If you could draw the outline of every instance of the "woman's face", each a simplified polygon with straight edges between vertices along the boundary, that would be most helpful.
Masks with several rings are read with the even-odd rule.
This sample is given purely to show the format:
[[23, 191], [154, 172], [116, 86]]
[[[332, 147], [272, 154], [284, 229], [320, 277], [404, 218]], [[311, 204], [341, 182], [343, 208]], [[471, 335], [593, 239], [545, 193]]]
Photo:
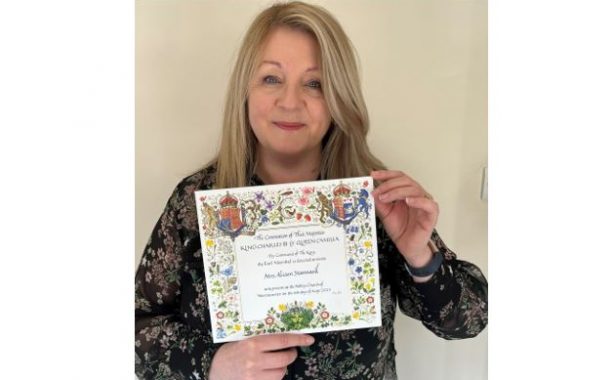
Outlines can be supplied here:
[[321, 142], [331, 122], [331, 116], [325, 101], [321, 87], [321, 73], [318, 45], [314, 38], [303, 32], [284, 27], [280, 27], [273, 30], [265, 41], [260, 59], [257, 63], [255, 74], [250, 83], [248, 98], [248, 115], [250, 124], [259, 142], [259, 149], [280, 156], [298, 156], [321, 149]]

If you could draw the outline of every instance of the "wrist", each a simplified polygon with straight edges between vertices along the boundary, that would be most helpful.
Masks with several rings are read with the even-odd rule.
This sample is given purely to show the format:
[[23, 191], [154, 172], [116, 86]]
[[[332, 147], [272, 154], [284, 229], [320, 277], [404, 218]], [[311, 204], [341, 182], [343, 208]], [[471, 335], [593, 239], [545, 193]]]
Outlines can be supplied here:
[[423, 267], [428, 264], [431, 260], [433, 256], [433, 250], [427, 245], [417, 252], [413, 254], [405, 254], [404, 257], [408, 265], [415, 268], [419, 268]]
[[[433, 249], [432, 245], [429, 245], [426, 250], [423, 250], [423, 254], [419, 256], [415, 256], [413, 261], [406, 258], [406, 269], [416, 282], [425, 282], [429, 280], [442, 264], [443, 260], [444, 260], [443, 255], [440, 251]], [[426, 252], [430, 252], [427, 255]]]

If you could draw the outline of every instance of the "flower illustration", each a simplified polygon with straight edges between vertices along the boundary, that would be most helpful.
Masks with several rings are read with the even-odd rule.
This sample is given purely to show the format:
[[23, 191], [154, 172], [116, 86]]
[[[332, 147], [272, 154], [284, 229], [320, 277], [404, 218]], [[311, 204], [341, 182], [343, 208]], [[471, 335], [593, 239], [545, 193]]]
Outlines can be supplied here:
[[216, 314], [216, 316], [218, 319], [222, 319], [224, 317], [224, 313], [222, 311], [218, 311]]
[[179, 349], [183, 352], [187, 349], [188, 345], [187, 340], [185, 339], [180, 340]]
[[330, 315], [329, 312], [326, 311], [322, 311], [320, 315], [322, 319], [328, 319]]
[[235, 331], [240, 331], [241, 329], [241, 325], [239, 324], [235, 324], [233, 328], [234, 328]]
[[201, 202], [204, 202], [206, 198], [206, 196], [201, 196], [200, 199]]
[[362, 353], [363, 349], [360, 344], [359, 344], [355, 342], [352, 346], [349, 347], [348, 351], [351, 352], [352, 355], [356, 357]]
[[366, 300], [368, 304], [369, 302], [370, 304], [374, 302], [374, 298], [372, 296], [368, 296]]
[[307, 196], [313, 193], [314, 191], [314, 187], [305, 187], [302, 189], [302, 193], [306, 196]]
[[363, 187], [367, 187], [368, 185], [368, 181], [364, 181], [363, 183]]
[[292, 330], [297, 330], [302, 329], [308, 327], [314, 316], [313, 310], [301, 307], [293, 307], [287, 312], [283, 313], [280, 317], [281, 322], [287, 327]]
[[314, 302], [312, 301], [307, 301], [306, 303], [306, 307], [311, 308], [313, 308], [314, 304]]
[[265, 320], [265, 323], [268, 325], [272, 325], [274, 322], [274, 318], [272, 316], [268, 316]]
[[287, 309], [286, 305], [282, 304], [280, 304], [279, 306], [278, 304], [278, 309], [283, 312], [287, 310]]
[[301, 213], [297, 213], [296, 215], [296, 219], [299, 220], [302, 218], [302, 214]]
[[362, 273], [363, 269], [361, 266], [358, 266], [355, 270], [358, 274]]
[[305, 217], [304, 217], [306, 221], [310, 222], [311, 220], [311, 216], [309, 215], [305, 215]]
[[222, 274], [227, 277], [231, 276], [231, 275], [233, 272], [233, 268], [229, 266], [220, 272]]
[[206, 239], [206, 245], [209, 249], [210, 248], [214, 246], [214, 241], [212, 239], [208, 239], [207, 241]]
[[366, 241], [365, 240], [364, 245], [367, 248], [371, 248], [372, 246], [372, 242], [370, 241]]
[[321, 349], [323, 354], [327, 355], [331, 353], [333, 350], [333, 345], [330, 343], [328, 343], [321, 347]]
[[358, 319], [360, 315], [361, 314], [357, 311], [355, 311], [352, 315], [352, 316], [354, 319]]
[[355, 264], [355, 260], [352, 258], [350, 258], [348, 262], [349, 267], [350, 266], [353, 266]]
[[309, 204], [309, 199], [306, 197], [302, 197], [298, 199], [297, 203], [302, 206], [305, 206]]
[[307, 370], [305, 370], [305, 375], [311, 377], [315, 377], [318, 373], [318, 368], [315, 366], [309, 366]]

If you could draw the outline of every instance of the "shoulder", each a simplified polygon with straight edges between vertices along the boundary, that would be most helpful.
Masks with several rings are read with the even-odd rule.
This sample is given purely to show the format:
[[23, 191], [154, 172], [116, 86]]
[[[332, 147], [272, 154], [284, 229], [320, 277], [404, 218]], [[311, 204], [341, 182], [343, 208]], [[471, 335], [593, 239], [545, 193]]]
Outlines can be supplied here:
[[210, 165], [197, 171], [182, 179], [175, 188], [175, 192], [180, 196], [193, 196], [194, 192], [198, 190], [205, 190], [212, 189], [215, 183], [216, 173], [215, 165]]
[[194, 194], [196, 190], [205, 190], [213, 188], [215, 182], [216, 172], [214, 165], [210, 165], [197, 171], [181, 180], [175, 188], [169, 200], [167, 207], [178, 213], [180, 218], [183, 216], [192, 216], [191, 214], [196, 210]]

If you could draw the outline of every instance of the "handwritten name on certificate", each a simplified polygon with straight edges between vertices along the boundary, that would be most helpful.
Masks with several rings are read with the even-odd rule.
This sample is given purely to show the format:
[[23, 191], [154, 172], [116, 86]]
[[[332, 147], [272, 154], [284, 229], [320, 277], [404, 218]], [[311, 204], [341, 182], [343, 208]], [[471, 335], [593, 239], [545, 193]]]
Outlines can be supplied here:
[[255, 335], [285, 332], [318, 332], [381, 326], [380, 292], [374, 203], [371, 195], [373, 184], [371, 177], [202, 191], [195, 192], [213, 338], [215, 343], [239, 340]]

